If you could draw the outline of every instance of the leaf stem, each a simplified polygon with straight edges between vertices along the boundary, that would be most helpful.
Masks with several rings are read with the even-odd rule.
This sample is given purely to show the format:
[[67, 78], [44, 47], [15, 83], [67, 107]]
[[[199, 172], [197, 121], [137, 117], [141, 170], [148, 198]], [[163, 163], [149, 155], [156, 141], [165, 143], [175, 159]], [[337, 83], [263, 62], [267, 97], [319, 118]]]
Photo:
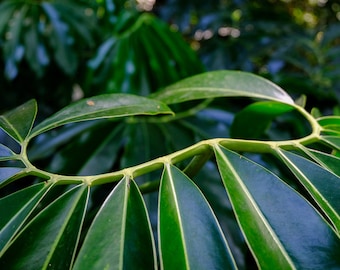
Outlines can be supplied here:
[[[292, 105], [297, 111], [303, 115], [310, 124], [312, 129], [311, 134], [302, 138], [282, 141], [264, 141], [226, 138], [217, 138], [201, 141], [193, 145], [165, 156], [134, 166], [117, 171], [103, 174], [87, 176], [74, 176], [60, 175], [44, 171], [37, 168], [29, 161], [26, 151], [29, 139], [25, 140], [22, 144], [21, 156], [21, 160], [27, 169], [24, 171], [29, 175], [34, 175], [58, 184], [84, 183], [90, 186], [119, 181], [124, 177], [134, 178], [148, 173], [163, 168], [165, 164], [175, 164], [190, 158], [193, 158], [189, 165], [185, 169], [186, 173], [193, 175], [199, 170], [211, 156], [213, 146], [219, 144], [233, 151], [244, 152], [269, 153], [274, 153], [277, 148], [288, 150], [298, 149], [302, 145], [307, 145], [319, 141], [320, 137], [321, 128], [317, 121], [303, 108], [297, 105]], [[205, 106], [212, 101], [208, 100], [195, 107], [195, 111]], [[166, 117], [161, 121], [169, 121]], [[148, 187], [143, 187], [148, 191]]]

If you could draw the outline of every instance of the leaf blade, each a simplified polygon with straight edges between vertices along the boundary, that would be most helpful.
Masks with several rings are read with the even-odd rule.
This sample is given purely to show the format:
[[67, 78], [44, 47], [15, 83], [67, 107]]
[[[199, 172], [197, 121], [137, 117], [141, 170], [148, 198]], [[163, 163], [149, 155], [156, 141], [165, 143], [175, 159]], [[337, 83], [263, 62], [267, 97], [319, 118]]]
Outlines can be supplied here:
[[27, 225], [13, 241], [0, 259], [0, 264], [3, 268], [18, 269], [45, 269], [50, 266], [54, 269], [64, 269], [71, 265], [75, 248], [79, 239], [80, 230], [87, 202], [88, 194], [87, 190], [84, 186], [80, 185], [70, 190], [57, 199], [42, 211], [31, 221]]
[[31, 136], [32, 137], [56, 127], [75, 122], [106, 118], [115, 118], [127, 116], [140, 115], [171, 114], [172, 112], [167, 106], [161, 102], [143, 97], [126, 94], [105, 94], [81, 100], [70, 105], [48, 118], [33, 129]]
[[[315, 268], [322, 269], [340, 266], [339, 254], [340, 243], [339, 238], [312, 206], [292, 189], [274, 175], [259, 165], [243, 157], [220, 146], [215, 146], [215, 151], [220, 173], [231, 201], [240, 226], [255, 257], [260, 268], [265, 269], [293, 269], [298, 268], [302, 269]], [[283, 225], [287, 220], [291, 221], [289, 228]]]
[[241, 111], [237, 113], [231, 126], [231, 136], [235, 138], [258, 139], [263, 135], [264, 131], [267, 129], [274, 118], [284, 113], [290, 112], [294, 109], [293, 107], [284, 103], [280, 103], [271, 101], [262, 101], [251, 104]]
[[[277, 149], [277, 153], [287, 166], [295, 175], [303, 185], [323, 211], [330, 219], [339, 233], [340, 231], [340, 197], [339, 193], [334, 192], [340, 186], [340, 177], [323, 168], [317, 164], [300, 156], [281, 149]], [[339, 160], [337, 160], [338, 166], [340, 166]]]
[[[157, 269], [155, 251], [149, 220], [143, 200], [136, 184], [125, 177], [113, 190], [106, 200], [96, 216], [88, 232], [75, 263], [74, 269]], [[95, 244], [96, 249], [92, 249]]]
[[35, 100], [30, 100], [22, 105], [0, 116], [0, 127], [10, 136], [15, 140], [20, 143], [24, 141], [27, 136], [32, 128], [36, 116], [37, 110], [37, 104]]
[[248, 97], [266, 99], [281, 102], [281, 103], [294, 104], [294, 103], [290, 96], [279, 87], [271, 82], [261, 77], [249, 73], [237, 71], [212, 71], [190, 77], [172, 85], [159, 92], [151, 96], [154, 98], [160, 100], [168, 104], [178, 103], [191, 100], [221, 97]]
[[216, 218], [204, 196], [188, 177], [183, 174], [180, 170], [173, 166], [168, 164], [164, 170], [161, 182], [159, 205], [159, 246], [161, 257], [161, 264], [164, 269], [218, 269], [222, 267], [232, 269], [237, 268], [226, 240]]
[[45, 194], [49, 190], [50, 186], [46, 186], [45, 183], [41, 183], [36, 185], [31, 186], [25, 189], [9, 195], [1, 199], [0, 200], [0, 205], [1, 213], [2, 217], [0, 221], [0, 252], [1, 254], [6, 247], [13, 238], [15, 234], [21, 227], [24, 223], [30, 214], [40, 201]]

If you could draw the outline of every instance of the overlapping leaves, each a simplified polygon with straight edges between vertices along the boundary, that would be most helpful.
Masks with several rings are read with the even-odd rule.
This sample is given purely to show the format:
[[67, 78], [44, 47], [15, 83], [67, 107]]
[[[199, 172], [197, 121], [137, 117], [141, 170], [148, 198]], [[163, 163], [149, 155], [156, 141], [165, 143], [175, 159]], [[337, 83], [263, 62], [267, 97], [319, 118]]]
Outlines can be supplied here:
[[[298, 139], [285, 142], [270, 142], [224, 139], [212, 139], [156, 160], [137, 165], [146, 158], [157, 156], [158, 144], [164, 144], [162, 138], [147, 136], [157, 128], [166, 134], [164, 127], [147, 122], [148, 116], [166, 115], [174, 114], [167, 105], [191, 100], [233, 96], [268, 100], [250, 105], [234, 119], [234, 131], [242, 137], [249, 137], [251, 127], [256, 127], [255, 138], [269, 125], [274, 117], [297, 107], [283, 90], [269, 82], [256, 76], [240, 72], [220, 71], [205, 74], [182, 81], [154, 95], [154, 99], [124, 94], [109, 94], [81, 100], [61, 110], [32, 129], [37, 112], [36, 103], [31, 101], [1, 116], [0, 127], [22, 147], [21, 152], [17, 153], [8, 145], [0, 144], [0, 192], [12, 193], [0, 199], [0, 212], [5, 215], [0, 221], [0, 264], [3, 268], [24, 269], [85, 269], [155, 269], [159, 266], [163, 269], [235, 269], [244, 267], [241, 261], [236, 259], [238, 252], [221, 226], [223, 217], [217, 217], [205, 195], [187, 174], [194, 175], [214, 151], [220, 176], [231, 204], [237, 223], [257, 266], [262, 269], [335, 269], [340, 267], [339, 210], [340, 198], [337, 191], [339, 184], [339, 158], [330, 154], [308, 148], [301, 143], [322, 142], [327, 149], [339, 149], [339, 122], [337, 117], [320, 118], [313, 123], [313, 140]], [[64, 176], [45, 172], [34, 167], [26, 157], [27, 144], [33, 139], [45, 132], [65, 125], [69, 137], [75, 137], [83, 131], [90, 131], [59, 155], [70, 155], [80, 162], [65, 167], [74, 167], [79, 174], [90, 174], [99, 157], [108, 157], [105, 140], [115, 143], [114, 151], [118, 151], [123, 144], [126, 148], [121, 163], [127, 166], [135, 166], [110, 174], [82, 176]], [[260, 165], [222, 146], [242, 151], [261, 151], [276, 155], [279, 159], [292, 173], [290, 181], [295, 181], [300, 189], [294, 190], [279, 177]], [[151, 205], [154, 201], [144, 194], [144, 182], [151, 178], [134, 179], [135, 172], [143, 176], [154, 170], [151, 185], [159, 187], [158, 206]], [[47, 183], [31, 184], [13, 193], [9, 184], [18, 179], [29, 181], [31, 175], [43, 177]], [[95, 184], [119, 181], [106, 192], [95, 210]], [[139, 141], [124, 141], [123, 135], [132, 133], [143, 134], [144, 138]], [[62, 184], [73, 179], [84, 184], [62, 188]], [[89, 120], [99, 121], [93, 124], [81, 125], [79, 129], [73, 129], [76, 123]], [[49, 144], [52, 150], [59, 147], [60, 141], [54, 139]], [[118, 157], [112, 156], [109, 161], [100, 166], [108, 168]], [[186, 143], [190, 143], [189, 135], [177, 132], [173, 143], [180, 145], [176, 140], [180, 133], [185, 135]], [[193, 161], [184, 170], [181, 162], [193, 157]], [[123, 127], [128, 117], [133, 124], [122, 133]], [[104, 119], [113, 119], [112, 125], [100, 126]], [[146, 139], [153, 151], [143, 152]], [[248, 122], [252, 121], [246, 131], [237, 131]], [[86, 142], [93, 144], [85, 151], [78, 150], [86, 146]], [[179, 128], [174, 123], [170, 123], [169, 130]], [[162, 175], [156, 173], [164, 165]], [[157, 209], [156, 216], [151, 209]], [[15, 161], [21, 161], [20, 165], [16, 165]], [[295, 149], [295, 153], [286, 149]], [[54, 164], [60, 163], [54, 158]]]

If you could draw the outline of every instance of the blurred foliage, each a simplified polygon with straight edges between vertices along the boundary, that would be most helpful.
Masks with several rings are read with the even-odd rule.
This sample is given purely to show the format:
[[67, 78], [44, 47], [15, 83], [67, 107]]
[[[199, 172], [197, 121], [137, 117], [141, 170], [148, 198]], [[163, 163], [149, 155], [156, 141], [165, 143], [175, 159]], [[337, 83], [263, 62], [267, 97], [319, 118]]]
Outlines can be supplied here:
[[340, 100], [339, 78], [340, 4], [333, 0], [286, 1], [280, 0], [251, 1], [237, 0], [232, 1], [218, 0], [210, 1], [146, 0], [132, 1], [120, 0], [74, 1], [70, 0], [52, 1], [35, 1], [5, 0], [0, 2], [0, 77], [2, 102], [0, 111], [14, 107], [33, 97], [37, 99], [44, 113], [48, 115], [79, 97], [108, 92], [131, 92], [145, 95], [177, 80], [203, 71], [204, 69], [195, 55], [182, 40], [182, 35], [196, 52], [207, 70], [226, 69], [235, 69], [253, 72], [269, 78], [285, 88], [296, 98], [302, 94], [308, 95], [311, 100], [311, 106], [317, 106], [324, 112], [329, 112]]
[[[111, 0], [83, 1], [66, 0], [56, 1], [28, 1], [2, 0], [0, 6], [0, 112], [13, 108], [31, 98], [37, 99], [39, 106], [39, 117], [43, 118], [77, 99], [104, 93], [121, 92], [147, 95], [182, 78], [207, 70], [230, 69], [249, 71], [265, 76], [284, 88], [296, 99], [303, 94], [308, 96], [307, 106], [320, 108], [312, 111], [319, 116], [333, 111], [339, 114], [340, 88], [340, 5], [335, 1], [294, 1], [272, 0], [252, 1], [238, 0], [222, 1], [184, 0], [141, 1]], [[204, 139], [218, 137], [229, 137], [235, 113], [241, 106], [247, 106], [250, 101], [236, 98], [229, 100], [192, 102], [172, 106], [178, 117], [174, 120], [164, 119], [158, 122], [144, 122], [143, 118], [129, 119], [124, 122], [103, 122], [99, 120], [75, 125], [70, 124], [38, 136], [29, 147], [29, 157], [39, 167], [56, 173], [81, 175], [96, 174], [131, 166], [180, 149]], [[209, 201], [215, 208], [223, 228], [227, 230], [238, 253], [238, 262], [243, 265], [248, 258], [246, 246], [232, 215], [229, 202], [225, 200], [225, 195], [217, 185], [221, 185], [215, 165], [209, 161], [195, 180], [207, 195]], [[255, 137], [267, 140], [279, 140], [304, 136], [310, 131], [296, 115], [290, 113], [277, 116], [269, 129]], [[95, 187], [91, 193], [92, 204], [88, 211], [93, 217], [112, 185]], [[289, 178], [289, 172], [278, 165], [276, 161], [265, 156], [251, 157], [285, 179]], [[157, 198], [151, 193], [144, 197], [152, 219]], [[140, 183], [156, 179], [152, 173], [139, 179]], [[179, 166], [184, 169], [187, 164], [183, 163]], [[301, 97], [302, 108], [305, 102]]]
[[340, 42], [340, 4], [336, 1], [288, 1], [278, 0], [256, 1], [189, 1], [167, 0], [158, 2], [155, 9], [158, 15], [179, 29], [197, 51], [208, 70], [225, 69], [237, 69], [253, 72], [267, 77], [282, 86], [296, 98], [302, 94], [308, 95], [311, 104], [327, 111], [340, 102], [340, 72], [339, 68], [340, 54], [339, 48]]

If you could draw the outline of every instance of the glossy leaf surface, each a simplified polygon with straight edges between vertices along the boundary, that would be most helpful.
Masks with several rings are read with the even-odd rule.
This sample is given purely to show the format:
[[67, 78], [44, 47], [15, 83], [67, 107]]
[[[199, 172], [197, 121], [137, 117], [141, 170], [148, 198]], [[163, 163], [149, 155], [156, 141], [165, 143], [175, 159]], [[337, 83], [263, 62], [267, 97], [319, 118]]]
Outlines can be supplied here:
[[88, 189], [83, 186], [77, 186], [61, 196], [36, 216], [19, 234], [0, 259], [0, 267], [6, 269], [45, 269], [49, 268], [56, 269], [67, 269], [71, 266], [74, 252], [78, 242], [85, 210], [86, 208], [88, 196]]
[[151, 269], [156, 269], [156, 261], [154, 244], [148, 217], [144, 203], [138, 188], [134, 182], [124, 178], [115, 188], [108, 197], [97, 214], [88, 232], [82, 247], [75, 263], [74, 269]]
[[18, 142], [22, 142], [26, 137], [30, 131], [32, 127], [36, 116], [37, 110], [37, 105], [35, 100], [30, 100], [22, 105], [0, 116], [0, 127], [9, 135]]
[[233, 257], [220, 227], [215, 216], [203, 195], [194, 183], [184, 174], [178, 169], [171, 165], [166, 165], [163, 174], [161, 182], [159, 204], [159, 245], [161, 260], [161, 264], [164, 269], [232, 269], [236, 268]]
[[[340, 231], [340, 193], [336, 192], [340, 185], [340, 177], [332, 173], [313, 162], [300, 156], [284, 150], [277, 150], [277, 153], [307, 190], [316, 202], [329, 218], [332, 221], [338, 232]], [[340, 163], [337, 159], [338, 167], [340, 167]]]
[[167, 87], [164, 90], [154, 94], [153, 98], [163, 101], [167, 104], [180, 103], [185, 101], [210, 98], [223, 97], [244, 97], [259, 98], [269, 100], [278, 101], [283, 103], [292, 104], [294, 103], [290, 96], [278, 86], [263, 78], [249, 73], [237, 71], [214, 71], [201, 74], [185, 79]]
[[[236, 217], [251, 250], [258, 264], [261, 269], [334, 269], [340, 267], [340, 239], [309, 203], [277, 177], [262, 167], [243, 157], [220, 146], [216, 146], [215, 151], [219, 170], [235, 212]], [[289, 221], [289, 226], [281, 226]]]
[[293, 107], [284, 103], [281, 103], [269, 101], [264, 101], [260, 102], [257, 102], [250, 105], [235, 115], [233, 123], [231, 127], [231, 136], [235, 138], [255, 139], [259, 139], [263, 134], [265, 130], [269, 127], [273, 119], [281, 114], [289, 112], [293, 110]]
[[81, 100], [68, 106], [51, 116], [34, 128], [31, 137], [35, 136], [41, 133], [56, 127], [70, 123], [103, 118], [116, 118], [125, 116], [142, 115], [171, 114], [172, 112], [164, 103], [142, 97], [126, 94], [106, 94], [104, 95], [97, 96], [90, 98]]
[[0, 199], [0, 211], [1, 215], [0, 224], [0, 254], [2, 253], [3, 249], [9, 242], [27, 219], [32, 211], [37, 205], [41, 199], [49, 189], [49, 186], [44, 183], [40, 183], [29, 187]]

